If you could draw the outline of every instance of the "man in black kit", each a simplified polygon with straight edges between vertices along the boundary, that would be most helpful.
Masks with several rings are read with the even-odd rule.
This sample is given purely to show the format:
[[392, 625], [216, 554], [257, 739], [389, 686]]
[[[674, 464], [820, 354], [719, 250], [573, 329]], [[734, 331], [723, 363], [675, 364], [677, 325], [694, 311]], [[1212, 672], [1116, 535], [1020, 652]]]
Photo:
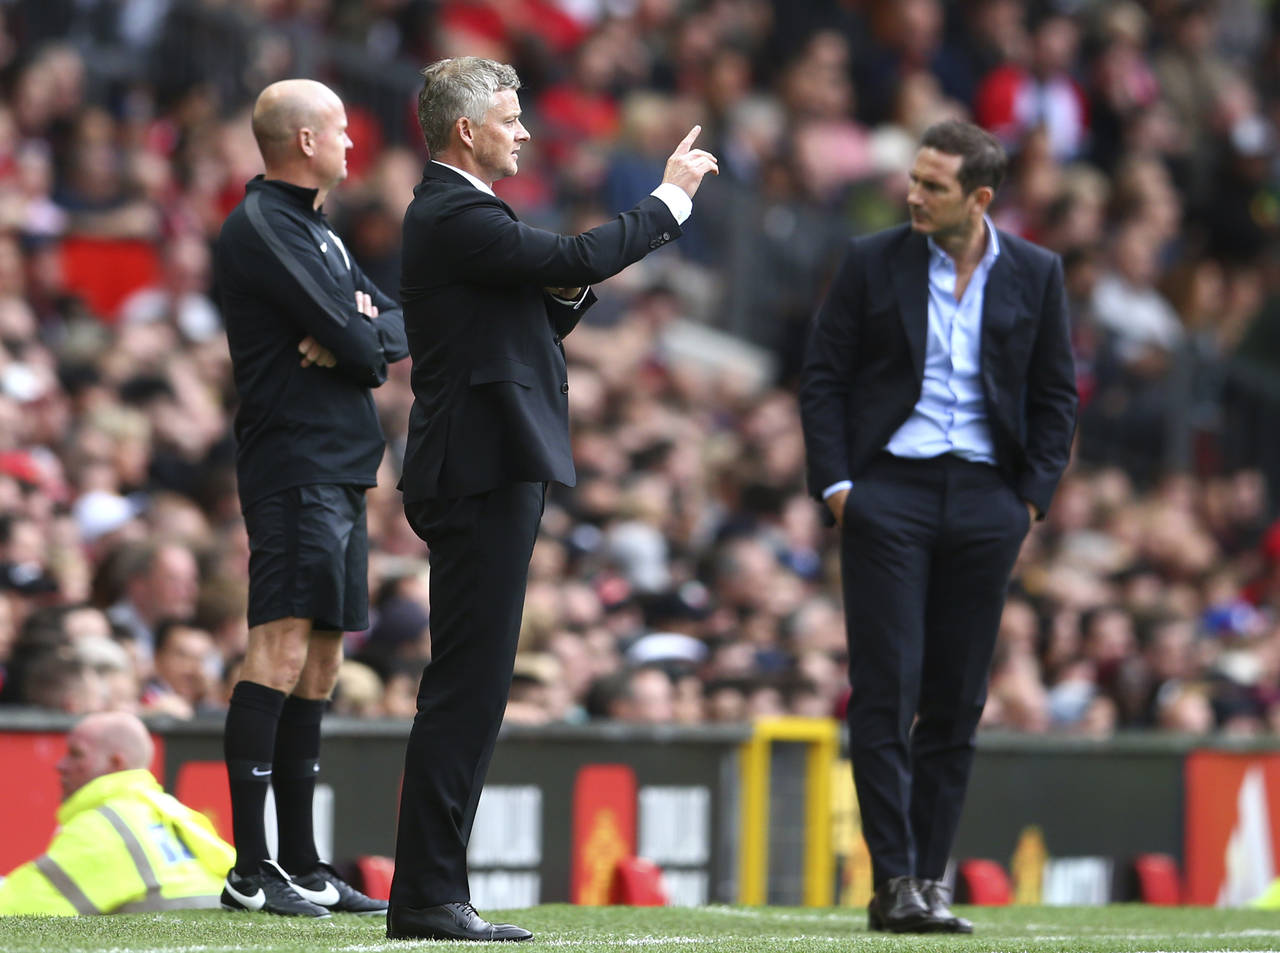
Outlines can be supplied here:
[[[226, 220], [216, 246], [216, 270], [240, 405], [235, 422], [239, 492], [250, 542], [249, 643], [241, 677], [230, 700], [224, 737], [237, 857], [220, 899], [225, 908], [321, 918], [331, 911], [381, 914], [387, 907], [355, 890], [318, 856], [313, 835], [312, 802], [319, 767], [320, 721], [342, 661], [342, 633], [368, 626], [366, 489], [374, 485], [385, 444], [370, 390], [385, 381], [388, 363], [409, 356], [399, 306], [366, 278], [320, 210], [326, 195], [346, 176], [347, 120], [341, 99], [319, 82], [297, 79], [274, 83], [263, 91], [253, 109], [253, 129], [267, 171], [247, 184], [245, 198]], [[278, 859], [268, 857], [263, 812], [268, 783], [273, 787], [278, 821]]]

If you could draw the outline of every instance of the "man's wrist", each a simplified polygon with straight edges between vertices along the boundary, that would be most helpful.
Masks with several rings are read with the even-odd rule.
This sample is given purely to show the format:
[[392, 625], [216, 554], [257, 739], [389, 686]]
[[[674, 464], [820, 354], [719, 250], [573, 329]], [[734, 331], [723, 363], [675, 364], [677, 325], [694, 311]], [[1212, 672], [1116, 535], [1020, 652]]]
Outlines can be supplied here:
[[668, 182], [664, 182], [655, 188], [650, 194], [663, 201], [671, 212], [678, 225], [682, 225], [691, 214], [693, 205], [692, 198], [680, 186]]
[[838, 492], [851, 490], [853, 485], [851, 480], [845, 479], [834, 483], [825, 488], [822, 495], [824, 501], [829, 499]]

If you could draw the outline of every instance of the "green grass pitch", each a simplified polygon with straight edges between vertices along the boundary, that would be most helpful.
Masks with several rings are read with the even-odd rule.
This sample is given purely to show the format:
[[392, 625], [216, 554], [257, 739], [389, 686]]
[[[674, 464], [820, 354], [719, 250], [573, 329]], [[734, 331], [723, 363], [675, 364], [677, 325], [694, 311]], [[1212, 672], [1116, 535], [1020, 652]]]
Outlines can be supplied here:
[[[638, 953], [834, 953], [838, 951], [980, 951], [984, 953], [1069, 951], [1112, 953], [1280, 950], [1280, 913], [1199, 908], [1161, 908], [1131, 905], [1084, 908], [1041, 907], [957, 908], [976, 923], [974, 936], [895, 936], [866, 932], [865, 913], [858, 910], [764, 907], [645, 908], [546, 905], [526, 910], [494, 912], [494, 918], [519, 923], [535, 932], [533, 943], [511, 948], [533, 953], [542, 948], [572, 951], [634, 951]], [[478, 944], [388, 941], [382, 920], [343, 915], [319, 922], [277, 918], [266, 915], [201, 912], [127, 915], [76, 919], [21, 917], [0, 918], [0, 952], [15, 953], [349, 953], [475, 948]]]

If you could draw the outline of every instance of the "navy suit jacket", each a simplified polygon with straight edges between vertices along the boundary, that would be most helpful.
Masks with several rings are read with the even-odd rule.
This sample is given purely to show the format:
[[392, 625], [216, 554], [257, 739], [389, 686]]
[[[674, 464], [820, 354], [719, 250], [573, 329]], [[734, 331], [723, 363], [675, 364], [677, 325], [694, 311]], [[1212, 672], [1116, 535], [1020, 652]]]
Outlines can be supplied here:
[[681, 234], [667, 204], [651, 195], [613, 220], [577, 236], [564, 236], [523, 224], [503, 201], [478, 189], [451, 169], [429, 162], [404, 219], [401, 296], [411, 357], [413, 397], [401, 484], [405, 502], [472, 495], [514, 482], [554, 481], [573, 486], [575, 474], [570, 448], [566, 364], [561, 342], [595, 299], [591, 293], [577, 310], [545, 294], [544, 287], [580, 287], [604, 280]]
[[[851, 240], [841, 265], [816, 316], [807, 350], [800, 391], [810, 491], [819, 500], [825, 488], [843, 479], [855, 479], [911, 414], [922, 392], [928, 318], [928, 241], [904, 225]], [[1061, 263], [1057, 255], [1016, 236], [999, 231], [1000, 254], [989, 275], [984, 296], [980, 353], [981, 382], [998, 468], [1017, 493], [1044, 514], [1068, 460], [1075, 425], [1077, 401]]]

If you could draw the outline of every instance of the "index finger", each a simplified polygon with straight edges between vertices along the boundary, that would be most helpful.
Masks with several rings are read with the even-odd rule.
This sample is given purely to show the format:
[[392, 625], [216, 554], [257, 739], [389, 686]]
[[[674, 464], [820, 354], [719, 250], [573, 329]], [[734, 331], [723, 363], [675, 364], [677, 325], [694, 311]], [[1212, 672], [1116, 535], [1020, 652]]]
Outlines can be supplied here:
[[700, 124], [696, 124], [676, 148], [676, 154], [682, 154], [688, 152], [701, 130]]

